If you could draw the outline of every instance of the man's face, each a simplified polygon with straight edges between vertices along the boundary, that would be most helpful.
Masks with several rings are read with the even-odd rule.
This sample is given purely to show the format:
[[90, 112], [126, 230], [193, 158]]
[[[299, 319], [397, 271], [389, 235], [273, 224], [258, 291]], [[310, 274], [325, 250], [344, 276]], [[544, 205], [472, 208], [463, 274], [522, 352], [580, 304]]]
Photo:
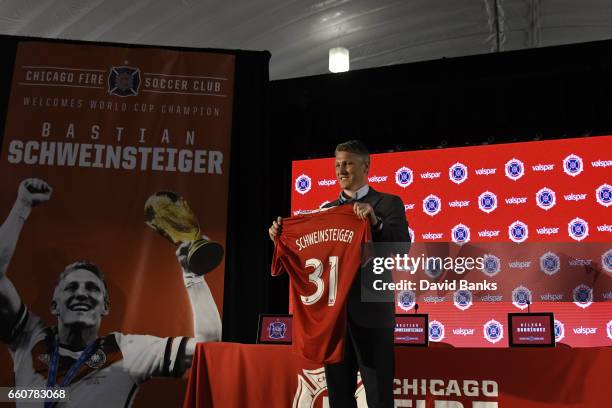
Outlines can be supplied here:
[[83, 269], [77, 269], [68, 273], [59, 283], [54, 293], [53, 303], [51, 309], [53, 314], [57, 315], [60, 322], [64, 325], [81, 324], [85, 326], [95, 326], [99, 327], [101, 321], [101, 317], [108, 314], [108, 309], [104, 300], [105, 290], [103, 282], [93, 272]]
[[342, 189], [344, 190], [355, 191], [366, 184], [366, 178], [368, 171], [368, 166], [361, 156], [354, 153], [340, 151], [335, 154], [335, 161], [336, 175]]

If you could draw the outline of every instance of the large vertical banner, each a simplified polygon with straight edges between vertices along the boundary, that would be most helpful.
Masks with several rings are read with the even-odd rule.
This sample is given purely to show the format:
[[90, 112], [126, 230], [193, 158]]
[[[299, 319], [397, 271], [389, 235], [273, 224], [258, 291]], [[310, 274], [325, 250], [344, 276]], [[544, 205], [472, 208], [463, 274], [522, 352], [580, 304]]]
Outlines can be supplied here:
[[[144, 206], [149, 196], [161, 191], [171, 191], [183, 197], [199, 222], [200, 233], [225, 246], [234, 76], [234, 56], [225, 54], [43, 42], [23, 42], [18, 47], [0, 162], [1, 183], [0, 210], [4, 220], [15, 201], [20, 183], [27, 178], [41, 178], [53, 188], [51, 200], [34, 208], [22, 231], [7, 273], [25, 305], [49, 326], [57, 325], [57, 317], [51, 314], [49, 308], [58, 276], [68, 264], [82, 259], [95, 263], [105, 274], [110, 296], [110, 313], [102, 318], [100, 335], [115, 332], [153, 335], [161, 337], [194, 336], [192, 310], [173, 245], [144, 223]], [[223, 302], [224, 262], [205, 276], [220, 313]], [[4, 347], [0, 359], [2, 384], [10, 384], [12, 362]]]

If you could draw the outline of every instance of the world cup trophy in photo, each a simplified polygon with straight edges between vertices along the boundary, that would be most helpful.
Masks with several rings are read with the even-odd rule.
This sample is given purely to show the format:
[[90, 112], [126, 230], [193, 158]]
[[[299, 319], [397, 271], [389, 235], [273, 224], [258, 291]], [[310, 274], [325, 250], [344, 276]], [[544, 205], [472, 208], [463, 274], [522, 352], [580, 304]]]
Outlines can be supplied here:
[[221, 244], [201, 237], [199, 222], [186, 200], [175, 192], [167, 191], [161, 191], [154, 194], [147, 199], [144, 210], [145, 216], [145, 223], [175, 245], [185, 242], [189, 242], [187, 253], [187, 263], [190, 270], [194, 273], [200, 275], [206, 274], [219, 265], [223, 257], [224, 250]]

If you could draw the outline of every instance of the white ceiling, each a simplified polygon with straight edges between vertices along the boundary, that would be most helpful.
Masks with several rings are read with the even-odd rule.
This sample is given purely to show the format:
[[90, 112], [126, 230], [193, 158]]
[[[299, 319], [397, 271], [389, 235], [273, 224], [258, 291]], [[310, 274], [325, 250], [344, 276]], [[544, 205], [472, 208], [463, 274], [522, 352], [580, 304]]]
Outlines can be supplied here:
[[256, 50], [269, 50], [272, 54], [270, 69], [271, 80], [327, 73], [327, 51], [331, 47], [340, 45], [349, 48], [351, 55], [351, 69], [357, 69], [449, 57], [590, 41], [612, 38], [612, 0], [270, 0], [0, 0], [0, 34], [140, 44]]

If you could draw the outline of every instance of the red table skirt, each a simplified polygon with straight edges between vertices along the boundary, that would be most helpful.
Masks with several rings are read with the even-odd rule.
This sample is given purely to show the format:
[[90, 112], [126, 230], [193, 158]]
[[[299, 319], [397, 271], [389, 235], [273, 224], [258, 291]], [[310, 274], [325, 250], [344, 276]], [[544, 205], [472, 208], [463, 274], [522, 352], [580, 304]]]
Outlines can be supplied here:
[[[432, 348], [426, 349], [398, 347], [396, 351], [395, 407], [477, 408], [512, 407], [530, 408], [561, 407], [609, 407], [612, 399], [612, 348], [474, 349]], [[183, 407], [219, 407], [223, 408], [264, 407], [328, 407], [323, 367], [301, 360], [292, 354], [290, 346], [272, 345], [253, 345], [230, 343], [199, 343], [196, 349]], [[360, 407], [366, 407], [364, 387], [359, 384], [356, 396]]]

